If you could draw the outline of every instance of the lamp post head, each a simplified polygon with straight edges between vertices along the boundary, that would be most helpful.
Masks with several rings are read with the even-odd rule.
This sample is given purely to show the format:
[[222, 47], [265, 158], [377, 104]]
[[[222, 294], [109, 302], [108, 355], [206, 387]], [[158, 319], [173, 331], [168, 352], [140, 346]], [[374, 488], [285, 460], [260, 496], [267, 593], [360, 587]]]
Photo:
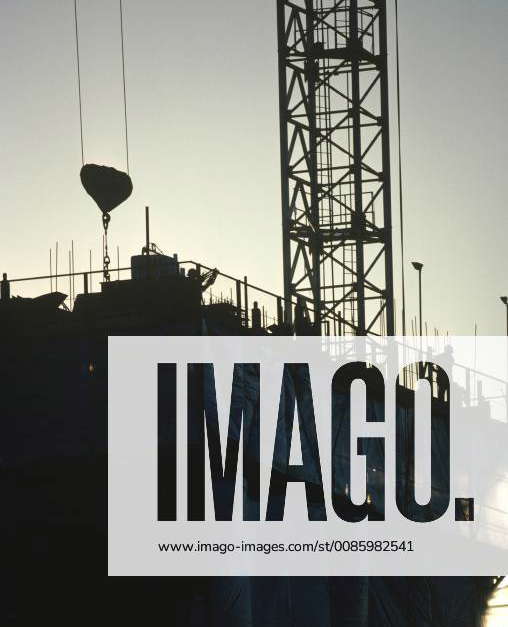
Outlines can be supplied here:
[[412, 266], [415, 267], [413, 268], [419, 272], [423, 269], [423, 264], [419, 262], [412, 262]]
[[501, 296], [500, 299], [504, 304], [508, 306], [508, 297], [506, 296]]

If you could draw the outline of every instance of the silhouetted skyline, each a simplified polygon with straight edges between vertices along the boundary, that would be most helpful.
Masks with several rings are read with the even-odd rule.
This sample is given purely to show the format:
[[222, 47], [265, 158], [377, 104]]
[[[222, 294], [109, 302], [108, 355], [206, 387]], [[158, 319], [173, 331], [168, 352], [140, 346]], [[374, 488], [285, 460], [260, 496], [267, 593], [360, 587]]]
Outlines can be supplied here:
[[[141, 3], [124, 0], [128, 116], [133, 196], [111, 216], [110, 243], [120, 246], [124, 265], [143, 243], [144, 204], [152, 206], [152, 239], [165, 251], [202, 262], [282, 293], [280, 190], [275, 2], [222, 1], [180, 4], [151, 0]], [[505, 269], [505, 236], [507, 229], [504, 186], [507, 138], [504, 114], [507, 93], [503, 65], [508, 46], [505, 37], [508, 6], [500, 0], [476, 3], [453, 0], [444, 5], [406, 0], [401, 7], [401, 62], [408, 319], [418, 313], [417, 276], [409, 261], [423, 261], [423, 319], [446, 333], [473, 334], [475, 320], [480, 334], [504, 334], [506, 322], [499, 296], [508, 291]], [[93, 247], [95, 268], [100, 268], [101, 222], [100, 213], [79, 184], [81, 163], [75, 53], [73, 3], [4, 0], [0, 9], [0, 34], [4, 47], [0, 68], [3, 84], [0, 154], [3, 178], [0, 197], [4, 218], [0, 236], [0, 269], [12, 278], [47, 273], [49, 249], [58, 239], [64, 258], [73, 238], [76, 250], [76, 270], [88, 267], [88, 250]], [[85, 160], [125, 169], [119, 13], [117, 1], [88, 0], [79, 4]], [[393, 177], [393, 206], [396, 286], [400, 275], [397, 179]], [[393, 153], [396, 145], [395, 90], [391, 89]], [[393, 66], [395, 51], [393, 28], [390, 37], [390, 58]], [[258, 234], [263, 246], [253, 245], [252, 233]], [[397, 307], [400, 312], [400, 289], [396, 289]]]

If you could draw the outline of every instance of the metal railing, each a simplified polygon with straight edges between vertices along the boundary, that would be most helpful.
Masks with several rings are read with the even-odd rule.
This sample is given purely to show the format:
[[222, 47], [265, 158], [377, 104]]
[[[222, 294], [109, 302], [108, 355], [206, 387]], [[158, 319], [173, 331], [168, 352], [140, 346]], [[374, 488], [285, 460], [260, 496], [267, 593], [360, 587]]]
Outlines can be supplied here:
[[[216, 272], [218, 281], [207, 289], [208, 304], [229, 303], [236, 309], [245, 327], [251, 325], [253, 321], [252, 311], [259, 308], [262, 326], [266, 328], [272, 325], [283, 325], [286, 300], [279, 294], [250, 283], [246, 275], [241, 279], [192, 260], [178, 261], [178, 269], [186, 274], [191, 268], [197, 271], [198, 275], [212, 271]], [[72, 272], [54, 273], [43, 275], [10, 279], [5, 274], [2, 283], [2, 294], [4, 298], [10, 297], [11, 285], [39, 281], [50, 281], [50, 291], [56, 292], [63, 281], [68, 280], [68, 292], [69, 303], [68, 308], [72, 309], [75, 299], [75, 282], [77, 278], [82, 280], [82, 293], [87, 294], [93, 292], [92, 278], [98, 275], [103, 275], [104, 271], [101, 269]], [[356, 328], [338, 313], [336, 318], [339, 335], [356, 335]], [[315, 312], [301, 299], [292, 298], [289, 302], [294, 309], [301, 308], [304, 317]], [[125, 266], [110, 269], [111, 274], [120, 280], [121, 274], [132, 270], [132, 266]], [[329, 323], [323, 330], [325, 335], [330, 335], [330, 328]]]

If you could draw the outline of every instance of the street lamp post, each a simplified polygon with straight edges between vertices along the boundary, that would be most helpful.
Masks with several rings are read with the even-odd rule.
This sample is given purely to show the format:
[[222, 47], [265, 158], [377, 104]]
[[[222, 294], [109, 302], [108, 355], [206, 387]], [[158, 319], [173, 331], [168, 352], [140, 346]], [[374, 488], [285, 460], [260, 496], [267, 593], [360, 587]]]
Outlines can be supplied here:
[[506, 332], [508, 337], [508, 297], [506, 296], [501, 296], [500, 299], [502, 303], [506, 306], [506, 314], [507, 330]]
[[412, 262], [413, 268], [418, 271], [419, 277], [419, 326], [420, 336], [423, 336], [423, 331], [422, 308], [422, 274], [423, 264], [419, 262]]

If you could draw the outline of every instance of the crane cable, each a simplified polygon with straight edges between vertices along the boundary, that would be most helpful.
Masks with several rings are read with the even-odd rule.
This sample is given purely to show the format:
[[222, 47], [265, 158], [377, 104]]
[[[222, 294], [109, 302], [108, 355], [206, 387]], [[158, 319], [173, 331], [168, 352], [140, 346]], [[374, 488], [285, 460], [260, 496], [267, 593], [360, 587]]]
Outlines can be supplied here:
[[403, 200], [402, 154], [401, 143], [401, 104], [400, 81], [399, 33], [399, 21], [398, 0], [395, 0], [395, 20], [396, 42], [396, 68], [397, 90], [397, 108], [398, 138], [399, 194], [400, 237], [401, 249], [401, 272], [402, 294], [402, 335], [406, 336], [406, 310], [405, 287], [405, 263], [404, 240], [404, 223]]
[[123, 4], [122, 0], [119, 0], [120, 23], [121, 39], [122, 72], [123, 92], [124, 115], [125, 137], [126, 159], [126, 165], [127, 173], [130, 174], [129, 169], [129, 155], [128, 132], [127, 107], [126, 87], [125, 66], [125, 54], [124, 37], [123, 14]]
[[[125, 57], [124, 25], [123, 14], [123, 1], [119, 0], [120, 27], [121, 41], [122, 76], [123, 98], [124, 125], [125, 133], [126, 168], [128, 174], [130, 174], [128, 133], [127, 99], [126, 92]], [[81, 154], [82, 160], [82, 165], [84, 165], [84, 144], [83, 121], [82, 89], [81, 82], [81, 72], [80, 55], [79, 36], [78, 13], [78, 0], [74, 0], [75, 43], [76, 47], [77, 75], [80, 129]]]
[[76, 53], [77, 67], [78, 91], [79, 110], [80, 132], [81, 149], [82, 165], [84, 165], [84, 151], [83, 128], [82, 100], [81, 85], [80, 61], [79, 42], [79, 31], [78, 27], [77, 6], [77, 0], [74, 0], [74, 10], [75, 32]]
[[[76, 53], [79, 113], [82, 167], [85, 165], [84, 152], [83, 113], [82, 97], [81, 74], [79, 36], [78, 13], [78, 0], [74, 0], [74, 12]], [[120, 28], [121, 42], [122, 75], [123, 97], [123, 104], [125, 139], [126, 163], [127, 174], [130, 174], [128, 134], [127, 100], [126, 93], [125, 58], [124, 26], [123, 21], [123, 1], [119, 0]], [[108, 246], [107, 237], [110, 218], [109, 213], [103, 213], [102, 219], [104, 232], [103, 245], [103, 261], [104, 277], [105, 281], [110, 281], [110, 274], [109, 270], [110, 258], [108, 252]]]

